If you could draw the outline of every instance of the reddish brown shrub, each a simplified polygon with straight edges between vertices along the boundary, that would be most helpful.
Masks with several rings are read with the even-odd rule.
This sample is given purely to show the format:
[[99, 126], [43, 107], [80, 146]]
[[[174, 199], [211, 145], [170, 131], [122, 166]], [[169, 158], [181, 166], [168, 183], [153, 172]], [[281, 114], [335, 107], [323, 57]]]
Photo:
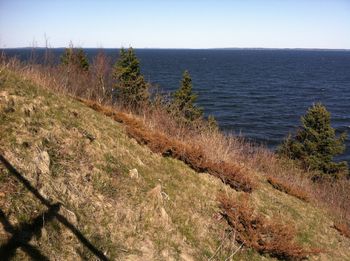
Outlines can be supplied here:
[[110, 107], [100, 105], [96, 102], [82, 99], [78, 99], [83, 103], [95, 110], [102, 113], [107, 116], [112, 117], [113, 119], [126, 125], [126, 130], [128, 135], [136, 140], [140, 144], [147, 145], [153, 152], [160, 153], [164, 156], [172, 157], [182, 161], [198, 172], [206, 172], [221, 179], [226, 184], [237, 190], [241, 190], [247, 192], [251, 192], [256, 186], [256, 184], [251, 177], [246, 174], [241, 166], [231, 163], [222, 162], [220, 163], [214, 162], [206, 157], [201, 148], [197, 146], [190, 146], [178, 140], [169, 137], [163, 133], [147, 129], [143, 122], [123, 112], [116, 112]]
[[236, 240], [246, 246], [254, 249], [260, 253], [283, 259], [302, 259], [311, 254], [316, 254], [320, 252], [320, 250], [314, 249], [306, 249], [295, 242], [296, 232], [294, 227], [290, 225], [285, 225], [276, 221], [267, 219], [263, 216], [259, 215], [250, 207], [248, 194], [245, 194], [238, 200], [231, 199], [224, 195], [219, 196], [223, 216], [236, 233]]
[[267, 179], [268, 183], [270, 184], [276, 189], [287, 194], [294, 196], [304, 201], [308, 202], [309, 200], [309, 196], [303, 189], [298, 186], [297, 186], [292, 183], [284, 181], [283, 179], [272, 176], [268, 176]]
[[350, 225], [348, 223], [344, 222], [336, 222], [333, 227], [342, 235], [348, 238], [350, 238]]

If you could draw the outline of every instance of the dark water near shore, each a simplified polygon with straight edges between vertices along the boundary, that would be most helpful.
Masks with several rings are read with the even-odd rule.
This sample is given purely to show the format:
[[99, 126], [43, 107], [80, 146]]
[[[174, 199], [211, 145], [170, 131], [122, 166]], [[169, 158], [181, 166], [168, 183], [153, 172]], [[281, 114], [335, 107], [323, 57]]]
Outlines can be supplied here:
[[[193, 79], [194, 89], [199, 95], [198, 104], [204, 108], [206, 114], [213, 114], [218, 121], [221, 128], [229, 132], [239, 133], [256, 142], [265, 144], [271, 148], [275, 148], [289, 132], [293, 132], [300, 122], [300, 118], [311, 104], [319, 101], [325, 104], [332, 115], [332, 125], [339, 131], [350, 131], [350, 51], [322, 50], [251, 50], [247, 49], [239, 50], [164, 50], [141, 49], [135, 50], [141, 62], [142, 71], [147, 79], [160, 86], [163, 90], [172, 91], [178, 87], [183, 71], [188, 68]], [[18, 55], [25, 60], [30, 56], [30, 49], [14, 49], [5, 51], [10, 55]], [[350, 162], [350, 138], [348, 138], [346, 154], [340, 158]], [[118, 55], [118, 49], [104, 49], [115, 60]], [[97, 53], [98, 49], [85, 49], [91, 58]], [[53, 53], [60, 54], [63, 49], [55, 49]], [[37, 49], [38, 57], [43, 52]]]

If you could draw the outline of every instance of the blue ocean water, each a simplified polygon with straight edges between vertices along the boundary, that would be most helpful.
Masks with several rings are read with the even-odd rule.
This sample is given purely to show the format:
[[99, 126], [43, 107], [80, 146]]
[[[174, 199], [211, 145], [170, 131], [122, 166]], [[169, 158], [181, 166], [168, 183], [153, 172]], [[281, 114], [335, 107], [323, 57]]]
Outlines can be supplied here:
[[[140, 60], [143, 73], [147, 79], [166, 91], [173, 91], [178, 87], [184, 69], [188, 69], [193, 79], [194, 91], [198, 93], [198, 104], [204, 108], [206, 114], [213, 114], [224, 131], [240, 134], [258, 143], [263, 143], [273, 150], [289, 132], [293, 132], [300, 123], [300, 118], [312, 104], [319, 101], [326, 105], [332, 116], [332, 124], [339, 132], [346, 131], [350, 132], [350, 51], [332, 50], [279, 50], [265, 49], [259, 50], [245, 49], [178, 50], [164, 49], [137, 49], [136, 53]], [[25, 59], [29, 58], [30, 49], [6, 50], [11, 55], [16, 54]], [[347, 152], [339, 159], [350, 161], [350, 136], [347, 140]], [[115, 60], [118, 55], [118, 49], [105, 49], [104, 51]], [[97, 53], [98, 49], [85, 49], [91, 58]], [[55, 49], [56, 54], [60, 54], [63, 49]]]

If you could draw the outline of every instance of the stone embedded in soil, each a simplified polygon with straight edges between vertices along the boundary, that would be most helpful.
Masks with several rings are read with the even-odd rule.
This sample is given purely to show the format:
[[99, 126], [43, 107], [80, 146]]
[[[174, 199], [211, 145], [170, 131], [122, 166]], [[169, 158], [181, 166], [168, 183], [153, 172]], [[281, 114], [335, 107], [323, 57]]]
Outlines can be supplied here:
[[139, 174], [137, 169], [135, 168], [130, 170], [129, 169], [129, 174], [130, 178], [137, 179], [139, 178]]

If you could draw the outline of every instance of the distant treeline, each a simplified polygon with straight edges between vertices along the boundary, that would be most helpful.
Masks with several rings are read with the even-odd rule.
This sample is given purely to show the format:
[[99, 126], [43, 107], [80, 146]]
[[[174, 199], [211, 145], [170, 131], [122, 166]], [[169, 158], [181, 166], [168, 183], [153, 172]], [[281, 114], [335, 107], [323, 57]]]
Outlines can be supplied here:
[[[24, 62], [30, 62], [30, 61], [41, 64], [44, 64], [47, 58], [49, 58], [51, 63], [58, 65], [60, 62], [60, 58], [63, 54], [67, 48], [49, 48], [39, 47], [33, 48], [27, 47], [29, 48], [14, 48], [0, 49], [0, 53], [5, 53], [7, 57], [16, 57], [20, 60]], [[92, 62], [94, 57], [102, 50], [109, 57], [114, 61], [118, 58], [119, 54], [121, 48], [106, 49], [98, 48], [83, 48], [84, 51], [89, 61]]]

